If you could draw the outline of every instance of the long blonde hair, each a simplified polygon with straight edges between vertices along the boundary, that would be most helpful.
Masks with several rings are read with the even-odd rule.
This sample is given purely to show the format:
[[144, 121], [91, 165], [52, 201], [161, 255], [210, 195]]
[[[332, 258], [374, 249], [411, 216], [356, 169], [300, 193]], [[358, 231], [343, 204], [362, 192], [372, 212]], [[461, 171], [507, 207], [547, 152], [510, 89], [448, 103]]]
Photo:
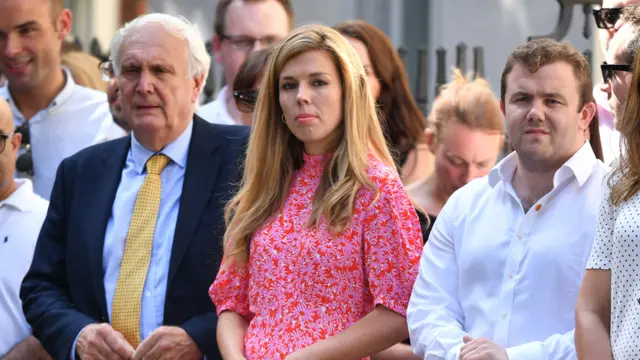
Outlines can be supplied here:
[[314, 195], [309, 225], [318, 225], [321, 217], [325, 219], [330, 231], [342, 231], [348, 224], [353, 214], [356, 193], [364, 185], [377, 195], [378, 190], [368, 178], [366, 172], [369, 153], [391, 168], [395, 168], [376, 114], [374, 99], [369, 92], [363, 66], [348, 41], [336, 31], [328, 27], [319, 25], [306, 25], [295, 30], [275, 50], [266, 69], [255, 111], [241, 186], [239, 191], [226, 207], [225, 216], [227, 228], [224, 238], [225, 257], [232, 257], [236, 260], [244, 261], [248, 259], [251, 238], [258, 228], [279, 211], [285, 200], [294, 172], [302, 166], [304, 146], [291, 132], [281, 118], [283, 113], [279, 103], [279, 77], [284, 66], [293, 58], [308, 51], [323, 50], [331, 54], [341, 78], [343, 93], [341, 132], [333, 149], [333, 155], [327, 160], [320, 183]]
[[616, 127], [621, 135], [621, 154], [615, 167], [609, 179], [608, 184], [611, 190], [611, 200], [614, 205], [618, 205], [634, 196], [640, 189], [640, 158], [638, 155], [640, 148], [640, 51], [635, 56], [632, 67], [633, 71], [631, 86], [629, 92], [624, 114], [620, 120], [619, 118]]

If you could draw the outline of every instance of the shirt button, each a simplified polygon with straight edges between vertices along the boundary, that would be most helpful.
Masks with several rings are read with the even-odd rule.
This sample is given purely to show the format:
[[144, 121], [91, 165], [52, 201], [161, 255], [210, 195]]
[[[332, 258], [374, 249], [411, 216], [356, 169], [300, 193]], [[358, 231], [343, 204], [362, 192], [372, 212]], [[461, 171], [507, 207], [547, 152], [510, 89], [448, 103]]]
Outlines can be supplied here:
[[507, 314], [503, 312], [501, 315], [501, 316], [503, 320], [507, 318]]
[[151, 292], [149, 291], [148, 290], [145, 294], [146, 297], [150, 297], [151, 296]]
[[509, 273], [508, 275], [509, 279], [512, 279], [513, 277], [513, 273]]
[[521, 240], [525, 237], [520, 233], [518, 233], [517, 236], [518, 239]]

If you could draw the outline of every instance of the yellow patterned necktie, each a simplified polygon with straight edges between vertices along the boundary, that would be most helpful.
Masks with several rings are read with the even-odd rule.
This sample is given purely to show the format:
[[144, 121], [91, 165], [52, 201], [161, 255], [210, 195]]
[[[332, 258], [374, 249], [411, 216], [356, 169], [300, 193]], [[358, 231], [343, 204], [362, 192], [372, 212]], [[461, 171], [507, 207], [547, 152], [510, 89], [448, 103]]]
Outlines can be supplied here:
[[146, 163], [147, 175], [137, 196], [127, 235], [124, 253], [120, 268], [112, 305], [112, 327], [124, 335], [129, 344], [136, 348], [140, 342], [140, 321], [142, 294], [147, 274], [151, 256], [155, 228], [161, 197], [161, 179], [160, 174], [170, 160], [166, 155], [158, 154], [151, 157]]

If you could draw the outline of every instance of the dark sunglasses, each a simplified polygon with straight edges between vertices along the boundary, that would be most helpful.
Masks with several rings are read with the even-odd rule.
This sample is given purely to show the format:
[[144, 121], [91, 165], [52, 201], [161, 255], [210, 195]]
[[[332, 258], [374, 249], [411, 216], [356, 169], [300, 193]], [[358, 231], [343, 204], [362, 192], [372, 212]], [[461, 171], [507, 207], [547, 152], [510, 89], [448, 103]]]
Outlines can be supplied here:
[[237, 107], [241, 112], [248, 113], [253, 113], [257, 101], [258, 95], [258, 90], [241, 90], [233, 92], [234, 99]]
[[622, 12], [622, 8], [601, 8], [592, 10], [597, 27], [601, 29], [612, 29], [620, 18]]
[[23, 123], [23, 124], [16, 128], [15, 133], [18, 133], [22, 135], [22, 146], [26, 147], [26, 151], [17, 158], [16, 165], [16, 169], [18, 172], [25, 173], [31, 176], [35, 175], [34, 174], [34, 170], [32, 156], [30, 141], [30, 134], [29, 127], [27, 122]]
[[632, 72], [632, 66], [625, 64], [607, 64], [606, 61], [600, 65], [602, 74], [603, 82], [606, 83], [610, 80], [615, 76], [615, 71], [619, 71]]

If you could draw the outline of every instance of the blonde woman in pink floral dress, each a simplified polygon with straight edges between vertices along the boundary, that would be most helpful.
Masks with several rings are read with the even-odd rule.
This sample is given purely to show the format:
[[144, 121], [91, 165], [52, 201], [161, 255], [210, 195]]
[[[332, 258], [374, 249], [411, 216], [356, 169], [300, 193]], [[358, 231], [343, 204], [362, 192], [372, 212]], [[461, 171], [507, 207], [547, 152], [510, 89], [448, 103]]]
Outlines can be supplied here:
[[408, 338], [405, 313], [416, 276], [422, 247], [420, 224], [386, 147], [362, 64], [346, 39], [328, 27], [313, 25], [298, 28], [275, 50], [265, 75], [256, 109], [241, 189], [227, 207], [227, 231], [224, 238], [225, 260], [209, 293], [218, 311], [218, 343], [224, 359], [366, 359]]

